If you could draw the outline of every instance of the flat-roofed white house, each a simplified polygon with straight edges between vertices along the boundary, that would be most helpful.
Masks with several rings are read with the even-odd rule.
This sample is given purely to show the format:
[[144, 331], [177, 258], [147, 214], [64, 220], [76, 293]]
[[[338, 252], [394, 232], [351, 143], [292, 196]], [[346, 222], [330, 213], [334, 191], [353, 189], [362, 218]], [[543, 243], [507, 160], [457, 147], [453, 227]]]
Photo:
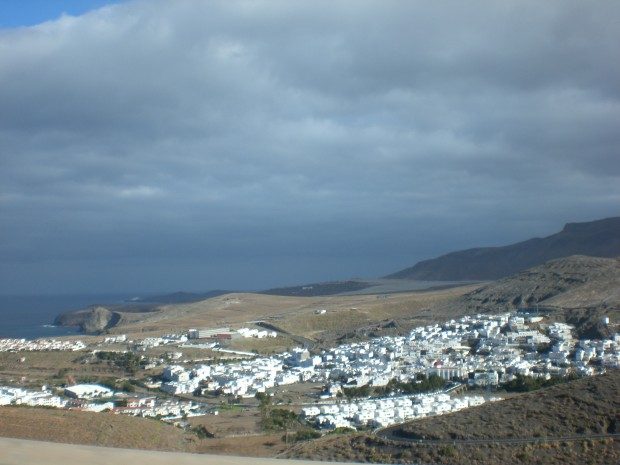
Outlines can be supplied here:
[[71, 397], [77, 399], [89, 399], [96, 398], [109, 397], [113, 395], [113, 391], [106, 387], [98, 385], [92, 384], [80, 384], [68, 387], [66, 387], [64, 392], [66, 396]]

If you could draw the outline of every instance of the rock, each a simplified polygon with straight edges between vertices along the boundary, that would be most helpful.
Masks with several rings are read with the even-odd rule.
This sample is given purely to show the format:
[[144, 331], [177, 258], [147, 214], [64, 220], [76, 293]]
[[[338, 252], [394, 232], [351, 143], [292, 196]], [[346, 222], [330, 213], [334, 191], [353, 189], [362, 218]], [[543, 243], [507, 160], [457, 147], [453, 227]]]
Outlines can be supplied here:
[[83, 310], [66, 312], [56, 317], [54, 324], [64, 326], [76, 326], [80, 327], [81, 331], [87, 334], [98, 334], [107, 329], [116, 325], [120, 319], [120, 313], [111, 311], [107, 308], [102, 306], [94, 306]]

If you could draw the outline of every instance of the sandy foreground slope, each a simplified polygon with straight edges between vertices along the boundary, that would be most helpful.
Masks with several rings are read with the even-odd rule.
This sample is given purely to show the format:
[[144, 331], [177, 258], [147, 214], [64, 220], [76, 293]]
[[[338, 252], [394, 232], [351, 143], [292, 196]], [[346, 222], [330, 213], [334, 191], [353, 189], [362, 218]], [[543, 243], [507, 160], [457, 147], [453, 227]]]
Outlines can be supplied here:
[[[0, 438], [0, 465], [93, 465], [132, 464], [167, 465], [172, 463], [176, 465], [247, 465], [251, 464], [264, 465], [317, 465], [312, 461], [228, 456], [136, 450], [65, 444], [6, 438]], [[320, 462], [327, 465], [334, 462]]]

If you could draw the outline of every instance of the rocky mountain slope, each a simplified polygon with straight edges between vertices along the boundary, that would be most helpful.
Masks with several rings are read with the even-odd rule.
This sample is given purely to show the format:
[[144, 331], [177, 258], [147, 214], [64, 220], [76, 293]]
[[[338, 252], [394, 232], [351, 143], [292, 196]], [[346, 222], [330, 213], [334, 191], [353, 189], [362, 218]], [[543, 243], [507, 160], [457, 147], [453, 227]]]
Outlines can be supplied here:
[[567, 224], [561, 232], [544, 238], [535, 238], [507, 246], [478, 248], [454, 252], [433, 259], [422, 261], [411, 267], [387, 276], [389, 278], [424, 280], [492, 280], [503, 278], [554, 259], [575, 255], [585, 255], [597, 257], [620, 257], [620, 216], [591, 222]]
[[523, 307], [538, 307], [547, 312], [553, 313], [555, 319], [564, 320], [577, 326], [580, 334], [594, 337], [609, 336], [610, 329], [601, 324], [602, 316], [610, 316], [613, 322], [617, 322], [620, 316], [620, 258], [601, 258], [581, 256], [572, 256], [550, 261], [544, 264], [521, 272], [513, 276], [490, 283], [460, 297], [447, 305], [455, 309], [459, 309], [467, 313], [511, 311]]

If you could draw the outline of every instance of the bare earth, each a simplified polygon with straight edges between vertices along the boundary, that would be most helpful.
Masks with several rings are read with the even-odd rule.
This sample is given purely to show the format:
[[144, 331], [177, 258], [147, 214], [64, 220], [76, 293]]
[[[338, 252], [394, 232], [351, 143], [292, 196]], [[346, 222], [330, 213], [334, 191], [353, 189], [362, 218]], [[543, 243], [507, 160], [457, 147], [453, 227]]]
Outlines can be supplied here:
[[151, 465], [167, 465], [173, 463], [177, 465], [247, 465], [251, 464], [264, 465], [316, 465], [316, 462], [306, 461], [242, 457], [200, 454], [177, 453], [108, 448], [92, 446], [62, 444], [16, 439], [0, 438], [0, 465], [78, 465], [107, 465], [114, 464], [147, 463]]
[[[204, 424], [210, 431], [217, 433], [218, 437], [207, 439], [199, 439], [195, 434], [157, 420], [105, 413], [86, 412], [71, 410], [2, 406], [0, 410], [0, 437], [19, 438], [41, 441], [48, 441], [119, 448], [187, 452], [260, 457], [272, 457], [286, 450], [286, 445], [282, 439], [283, 433], [262, 433], [256, 426], [256, 419], [251, 412], [231, 411], [222, 411], [222, 419], [218, 416], [198, 417], [192, 419], [192, 425]], [[242, 418], [233, 418], [238, 414]], [[243, 431], [238, 426], [248, 429]]]
[[[448, 289], [410, 292], [386, 295], [364, 295], [317, 297], [289, 297], [244, 293], [228, 294], [194, 303], [161, 306], [156, 312], [144, 313], [124, 314], [120, 324], [110, 331], [116, 333], [126, 333], [134, 337], [197, 328], [241, 325], [258, 320], [266, 320], [294, 334], [309, 337], [316, 337], [322, 333], [347, 329], [384, 320], [417, 317], [424, 321], [444, 317], [431, 312], [430, 308], [440, 302], [454, 299], [480, 286], [471, 285]], [[316, 315], [315, 310], [324, 309], [328, 312], [323, 315]]]

